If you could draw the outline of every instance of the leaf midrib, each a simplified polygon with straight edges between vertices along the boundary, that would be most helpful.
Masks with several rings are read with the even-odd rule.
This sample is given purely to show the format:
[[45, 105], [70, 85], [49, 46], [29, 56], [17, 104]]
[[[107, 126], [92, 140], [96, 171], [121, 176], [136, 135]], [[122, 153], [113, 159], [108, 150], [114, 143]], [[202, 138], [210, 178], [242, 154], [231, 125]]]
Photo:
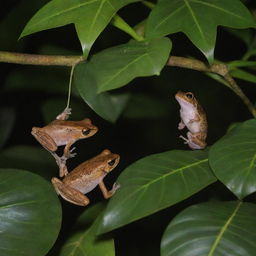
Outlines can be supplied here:
[[121, 204], [125, 203], [127, 200], [128, 199], [141, 190], [144, 189], [154, 183], [162, 179], [164, 179], [169, 176], [174, 174], [180, 171], [184, 171], [184, 170], [189, 168], [200, 164], [208, 161], [208, 158], [201, 160], [197, 162], [184, 166], [173, 171], [159, 177], [147, 183], [140, 187], [136, 190], [133, 191], [133, 192], [126, 196], [125, 200], [122, 201]]
[[194, 21], [198, 29], [199, 33], [200, 34], [201, 34], [202, 39], [206, 41], [204, 34], [196, 17], [194, 12], [192, 8], [188, 2], [188, 0], [184, 0], [185, 5], [186, 5], [188, 10], [189, 10], [190, 13], [192, 18]]
[[101, 11], [103, 6], [105, 2], [108, 2], [108, 0], [102, 0], [98, 9], [97, 12], [96, 12], [90, 27], [89, 30], [88, 35], [91, 35], [92, 28], [96, 22], [97, 18], [100, 13], [100, 11]]
[[55, 15], [48, 16], [42, 19], [39, 20], [41, 21], [36, 22], [29, 26], [31, 27], [29, 28], [33, 27], [37, 26], [37, 25], [53, 18], [64, 14], [70, 11], [73, 11], [75, 9], [91, 4], [100, 0], [93, 0], [80, 4], [76, 5], [67, 9], [66, 9], [54, 14]]
[[164, 23], [173, 16], [184, 8], [186, 6], [182, 5], [184, 6], [181, 6], [174, 11], [172, 12], [168, 15], [160, 22], [158, 23], [154, 30], [156, 30]]
[[228, 14], [237, 18], [245, 20], [247, 20], [243, 18], [243, 17], [233, 13], [220, 7], [206, 2], [202, 2], [201, 0], [192, 0], [192, 2], [198, 3], [204, 5], [205, 5], [218, 10]]
[[208, 255], [206, 256], [213, 256], [213, 254], [217, 247], [220, 241], [228, 227], [231, 223], [233, 219], [237, 213], [243, 202], [239, 202], [231, 216], [229, 217], [225, 224], [221, 229], [214, 242], [210, 250]]
[[137, 62], [143, 57], [147, 56], [148, 54], [149, 53], [145, 53], [141, 55], [136, 58], [132, 61], [130, 62], [126, 65], [120, 69], [109, 79], [101, 85], [100, 84], [100, 88], [103, 88], [109, 83], [113, 80], [120, 74], [124, 71], [131, 65]]

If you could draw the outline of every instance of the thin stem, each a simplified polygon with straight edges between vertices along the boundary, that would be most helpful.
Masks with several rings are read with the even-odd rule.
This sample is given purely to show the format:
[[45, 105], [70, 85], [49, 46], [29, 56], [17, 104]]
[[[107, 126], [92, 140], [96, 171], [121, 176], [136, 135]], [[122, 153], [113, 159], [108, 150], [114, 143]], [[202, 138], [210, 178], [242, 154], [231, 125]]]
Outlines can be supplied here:
[[69, 81], [68, 94], [67, 104], [66, 109], [68, 109], [70, 104], [71, 93], [72, 89], [72, 81], [74, 69], [76, 65], [74, 64], [71, 69]]
[[143, 4], [149, 8], [152, 9], [155, 7], [155, 4], [151, 2], [147, 1], [142, 1]]
[[171, 56], [168, 61], [167, 64], [169, 66], [173, 66], [191, 69], [200, 71], [214, 73], [219, 75], [225, 79], [229, 86], [228, 87], [232, 90], [240, 97], [251, 113], [254, 117], [255, 119], [256, 117], [256, 110], [254, 106], [247, 96], [246, 96], [233, 78], [229, 73], [228, 67], [224, 64], [220, 63], [218, 64], [214, 64], [211, 66], [209, 66], [202, 62], [198, 60], [190, 59], [181, 57]]
[[11, 63], [21, 64], [28, 65], [38, 65], [49, 66], [47, 65], [54, 66], [72, 66], [76, 64], [85, 60], [86, 59], [82, 56], [64, 56], [44, 55], [30, 54], [18, 53], [10, 52], [0, 51], [0, 62]]
[[136, 31], [125, 22], [119, 15], [115, 15], [112, 20], [111, 23], [114, 26], [125, 32], [135, 39], [137, 41], [143, 41], [144, 39], [144, 37], [136, 33]]

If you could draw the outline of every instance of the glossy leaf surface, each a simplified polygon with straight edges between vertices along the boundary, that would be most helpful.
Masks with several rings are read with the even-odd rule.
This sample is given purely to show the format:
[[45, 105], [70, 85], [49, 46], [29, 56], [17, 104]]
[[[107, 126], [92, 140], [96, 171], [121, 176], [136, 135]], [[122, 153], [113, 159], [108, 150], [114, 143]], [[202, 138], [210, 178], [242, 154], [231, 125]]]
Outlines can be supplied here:
[[233, 202], [210, 202], [192, 206], [183, 211], [171, 221], [164, 234], [161, 244], [161, 256], [197, 256], [201, 255], [206, 256], [254, 256], [256, 249], [255, 238], [256, 240], [256, 208], [255, 204], [232, 201]]
[[127, 43], [111, 48], [105, 50], [97, 54], [86, 64], [86, 68], [94, 77], [99, 92], [105, 91], [121, 87], [125, 85], [135, 78], [139, 77], [155, 75], [159, 75], [161, 70], [165, 65], [169, 56], [171, 48], [171, 41], [167, 38], [162, 38], [149, 41], [138, 42], [133, 40]]
[[78, 220], [71, 235], [67, 240], [64, 245], [61, 249], [59, 256], [98, 256], [102, 255], [107, 256], [115, 256], [114, 240], [108, 236], [97, 236], [96, 234], [97, 228], [101, 219], [100, 216], [105, 207], [105, 203], [101, 203], [90, 207], [84, 211]]
[[84, 101], [100, 116], [105, 119], [111, 122], [115, 122], [122, 112], [129, 98], [129, 94], [126, 93], [114, 94], [106, 92], [97, 94], [97, 83], [95, 79], [95, 73], [89, 69], [85, 63], [84, 63], [77, 66], [74, 72], [74, 83]]
[[0, 216], [1, 220], [0, 227], [0, 255], [3, 256], [35, 256], [33, 255], [44, 256], [53, 245], [59, 233], [61, 222], [61, 207], [56, 194], [50, 183], [46, 181], [39, 176], [26, 171], [11, 169], [0, 169], [1, 186], [0, 189]]
[[64, 0], [52, 0], [38, 11], [29, 21], [23, 31], [21, 37], [47, 29], [59, 27], [68, 24], [74, 23], [84, 54], [87, 55], [93, 43], [106, 26], [117, 11], [122, 7], [137, 0]]
[[211, 63], [213, 60], [214, 48], [216, 39], [217, 27], [220, 25], [235, 28], [242, 28], [255, 27], [255, 22], [253, 17], [245, 6], [238, 0], [161, 0], [152, 11], [147, 22], [146, 33], [147, 38], [152, 38], [159, 37], [178, 32], [182, 32], [185, 33], [195, 46], [201, 50]]
[[239, 125], [218, 141], [211, 147], [209, 154], [209, 159], [210, 165], [218, 179], [224, 183], [238, 198], [242, 198], [256, 191], [256, 121], [255, 119], [249, 120]]
[[109, 231], [151, 214], [185, 199], [212, 183], [216, 180], [208, 165], [207, 151], [178, 151], [174, 150], [149, 156], [137, 161], [124, 170], [116, 182], [122, 186], [111, 199], [106, 210], [100, 227], [99, 232], [104, 232]]

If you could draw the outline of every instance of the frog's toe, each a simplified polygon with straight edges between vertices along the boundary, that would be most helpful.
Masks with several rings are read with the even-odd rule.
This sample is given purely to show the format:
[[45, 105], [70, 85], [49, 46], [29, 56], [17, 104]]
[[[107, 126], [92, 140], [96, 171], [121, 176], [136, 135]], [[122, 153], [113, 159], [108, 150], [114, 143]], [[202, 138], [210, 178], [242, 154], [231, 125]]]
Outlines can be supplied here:
[[121, 187], [120, 184], [116, 183], [114, 183], [112, 188], [111, 191], [113, 194]]

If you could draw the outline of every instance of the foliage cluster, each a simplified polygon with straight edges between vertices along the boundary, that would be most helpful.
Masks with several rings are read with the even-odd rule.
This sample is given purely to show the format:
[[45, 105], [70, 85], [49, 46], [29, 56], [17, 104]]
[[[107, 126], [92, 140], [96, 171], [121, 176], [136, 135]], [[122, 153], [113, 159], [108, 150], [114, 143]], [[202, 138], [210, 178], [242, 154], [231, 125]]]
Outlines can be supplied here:
[[[256, 208], [255, 204], [256, 180], [256, 120], [249, 117], [242, 101], [255, 119], [256, 109], [250, 98], [255, 95], [255, 89], [246, 89], [248, 84], [252, 87], [256, 80], [255, 18], [251, 12], [251, 2], [236, 0], [159, 0], [155, 3], [133, 0], [51, 0], [36, 12], [23, 29], [20, 38], [42, 31], [73, 24], [81, 45], [83, 62], [80, 56], [68, 66], [75, 66], [73, 81], [75, 87], [72, 92], [73, 119], [83, 118], [85, 111], [105, 126], [105, 133], [93, 144], [111, 145], [111, 141], [124, 140], [112, 144], [115, 149], [120, 149], [121, 159], [125, 159], [124, 169], [116, 180], [122, 186], [107, 204], [99, 203], [81, 210], [74, 206], [63, 204], [63, 209], [49, 181], [57, 170], [48, 153], [38, 147], [17, 144], [11, 138], [13, 127], [18, 118], [12, 107], [2, 107], [0, 111], [1, 131], [0, 146], [10, 145], [0, 151], [0, 174], [1, 180], [0, 213], [1, 219], [0, 256], [57, 255], [61, 256], [138, 255], [187, 256], [212, 255], [254, 256], [256, 251]], [[171, 105], [167, 95], [180, 89], [195, 91], [207, 110], [210, 130], [209, 145], [205, 150], [191, 151], [181, 145], [181, 141], [170, 142], [178, 137], [176, 126], [169, 132], [168, 118], [179, 110]], [[47, 74], [48, 83], [40, 81], [45, 72], [43, 68], [24, 77], [26, 71], [17, 69], [5, 77], [3, 92], [17, 94], [22, 91], [35, 97], [35, 101], [42, 101], [38, 94], [49, 97], [43, 104], [42, 111], [45, 124], [53, 119], [65, 102], [67, 74], [57, 69], [51, 75]], [[244, 51], [230, 53], [236, 57], [223, 63], [214, 56], [218, 26], [225, 28], [219, 38], [227, 32], [229, 40], [227, 48], [235, 41], [242, 44]], [[122, 240], [119, 236], [130, 237], [121, 230], [131, 226], [131, 233], [136, 233], [136, 220], [139, 226], [151, 225], [140, 240], [147, 245], [138, 251], [129, 250], [129, 242], [125, 245], [117, 242], [115, 247], [113, 242]], [[108, 33], [118, 33], [108, 30], [111, 25], [127, 35], [113, 38], [111, 47], [106, 43], [102, 49], [100, 40], [108, 42]], [[192, 73], [180, 73], [174, 66], [203, 71], [206, 75], [203, 79]], [[193, 58], [172, 57], [180, 43], [183, 57], [191, 47]], [[131, 19], [132, 27], [123, 18], [143, 7], [142, 15]], [[151, 246], [149, 242], [155, 231], [154, 226], [161, 227], [160, 236]], [[135, 90], [131, 87], [138, 83], [151, 83], [152, 87]], [[4, 61], [3, 56], [12, 56], [15, 60], [15, 54], [0, 52], [0, 61]], [[222, 112], [220, 107], [229, 96], [228, 108]], [[68, 230], [59, 236], [63, 214], [63, 228], [68, 225]], [[169, 85], [161, 88], [162, 77], [167, 78]], [[17, 19], [17, 9], [3, 23], [11, 19]], [[225, 135], [217, 126], [222, 122], [226, 123], [220, 129], [225, 129], [229, 126]], [[39, 55], [34, 64], [38, 64], [45, 55]], [[34, 116], [28, 124], [40, 122]], [[122, 135], [115, 133], [114, 127], [118, 127]], [[235, 79], [245, 86], [242, 91]], [[182, 32], [185, 36], [175, 37], [177, 32]], [[76, 159], [85, 161], [83, 153]], [[200, 81], [209, 83], [196, 87]], [[199, 55], [207, 64], [197, 60]], [[79, 211], [71, 217], [74, 208]], [[119, 119], [129, 120], [130, 124], [123, 122]], [[84, 112], [84, 102], [89, 106]], [[183, 47], [182, 40], [189, 40]], [[189, 85], [183, 86], [178, 79]], [[237, 119], [235, 112], [242, 113]], [[30, 105], [31, 115], [35, 112]], [[171, 79], [179, 85], [172, 85]], [[27, 1], [21, 1], [20, 7]], [[89, 141], [86, 151], [91, 146]], [[43, 37], [46, 31], [40, 33]], [[244, 94], [245, 89], [249, 97]], [[218, 89], [213, 89], [214, 84]], [[216, 97], [221, 92], [222, 96]]]

